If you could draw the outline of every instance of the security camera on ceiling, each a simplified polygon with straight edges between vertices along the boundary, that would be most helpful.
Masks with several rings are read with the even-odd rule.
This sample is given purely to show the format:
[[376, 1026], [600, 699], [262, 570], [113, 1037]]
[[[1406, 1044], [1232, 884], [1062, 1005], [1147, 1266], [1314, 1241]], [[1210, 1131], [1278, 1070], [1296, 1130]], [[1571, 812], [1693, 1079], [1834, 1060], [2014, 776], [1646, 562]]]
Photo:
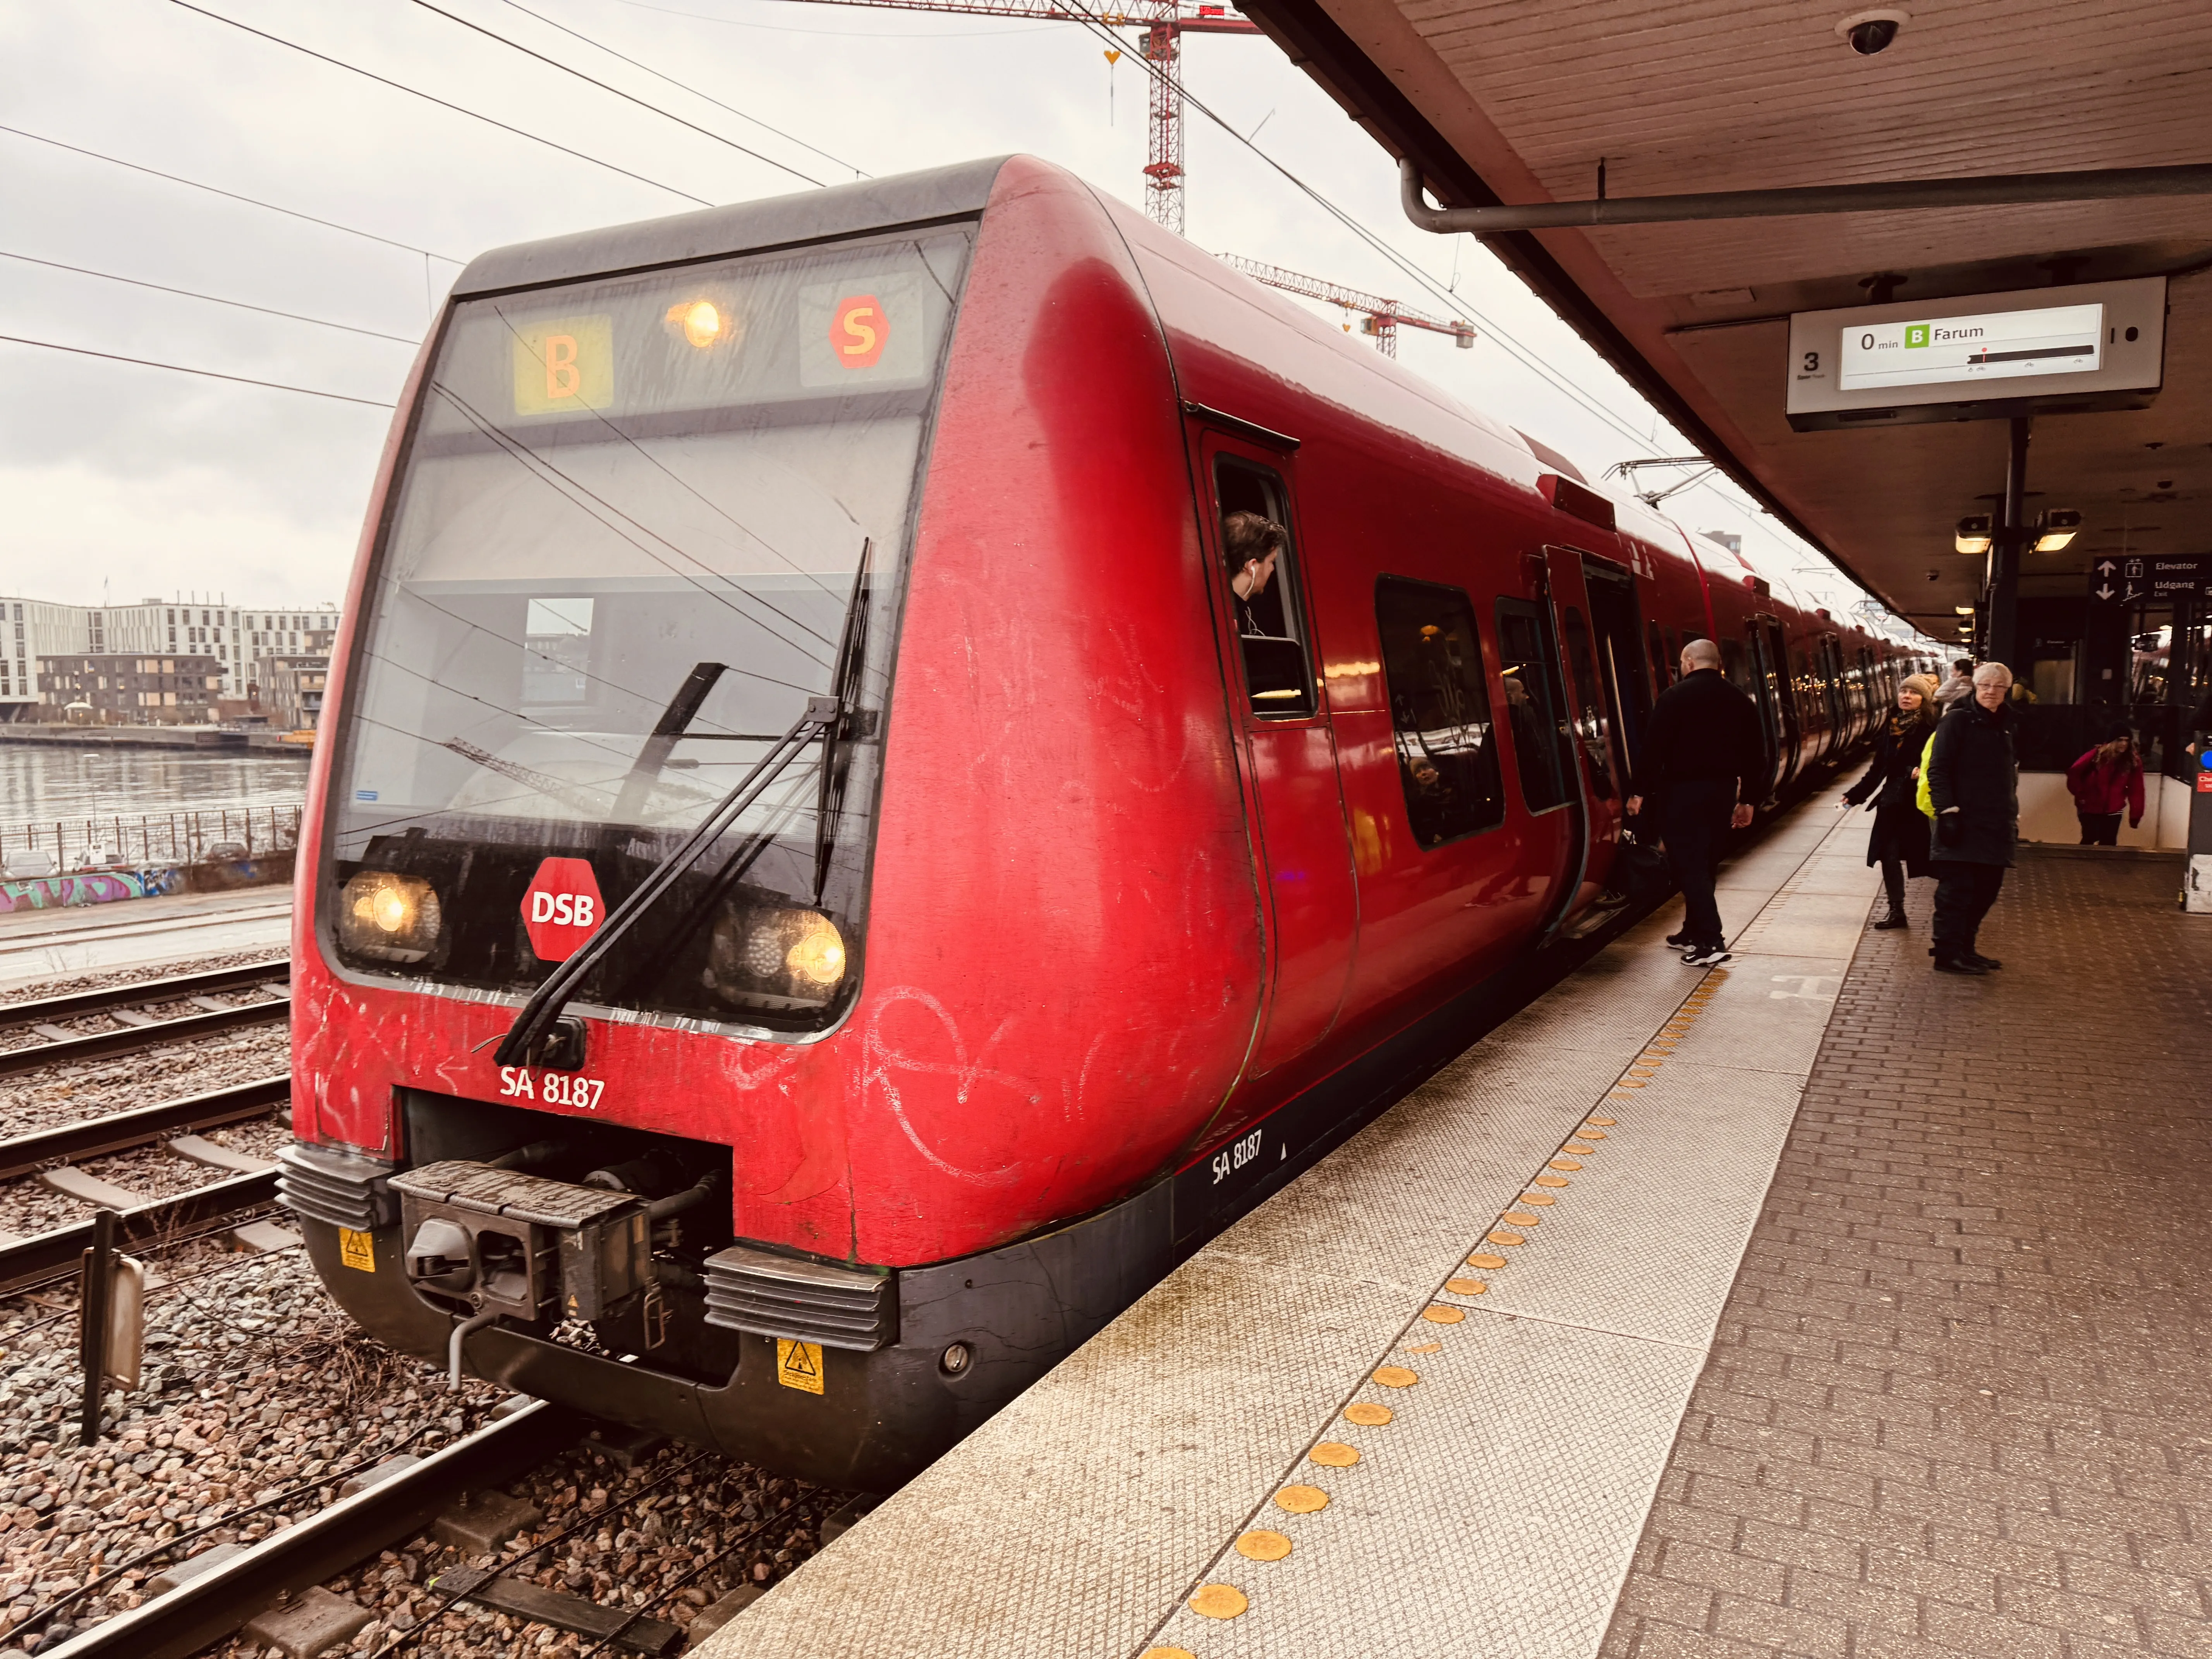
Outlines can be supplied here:
[[1856, 13], [1842, 20], [1835, 27], [1836, 34], [1848, 41], [1854, 52], [1868, 58], [1881, 53], [1892, 45], [1904, 24], [1910, 21], [1911, 14], [1900, 9], [1888, 9]]

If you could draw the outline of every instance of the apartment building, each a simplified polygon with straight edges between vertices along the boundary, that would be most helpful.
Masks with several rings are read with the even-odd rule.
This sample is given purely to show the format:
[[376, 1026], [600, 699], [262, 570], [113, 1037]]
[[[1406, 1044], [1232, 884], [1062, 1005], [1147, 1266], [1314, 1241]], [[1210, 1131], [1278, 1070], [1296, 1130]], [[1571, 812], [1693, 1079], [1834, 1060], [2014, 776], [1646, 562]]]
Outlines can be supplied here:
[[41, 712], [37, 665], [41, 659], [159, 653], [212, 659], [219, 684], [210, 702], [246, 703], [257, 657], [280, 653], [327, 654], [334, 644], [340, 614], [335, 606], [269, 609], [150, 599], [125, 605], [80, 606], [26, 599], [0, 598], [0, 721], [53, 718]]

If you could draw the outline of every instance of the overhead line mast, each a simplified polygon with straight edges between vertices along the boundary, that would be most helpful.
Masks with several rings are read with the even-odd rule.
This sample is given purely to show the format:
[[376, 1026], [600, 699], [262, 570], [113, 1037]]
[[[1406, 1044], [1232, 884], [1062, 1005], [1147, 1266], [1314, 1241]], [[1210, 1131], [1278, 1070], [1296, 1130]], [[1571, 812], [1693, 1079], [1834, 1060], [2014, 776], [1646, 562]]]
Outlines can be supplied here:
[[1226, 4], [1202, 3], [1186, 6], [1178, 0], [1146, 0], [1134, 10], [1090, 10], [1051, 0], [809, 0], [813, 3], [851, 5], [902, 10], [1021, 18], [1144, 29], [1142, 53], [1157, 72], [1151, 75], [1145, 203], [1149, 217], [1177, 234], [1183, 234], [1185, 161], [1183, 95], [1178, 73], [1181, 37], [1188, 33], [1259, 36], [1258, 26], [1231, 14]]
[[1382, 356], [1396, 357], [1395, 330], [1403, 326], [1450, 335], [1458, 349], [1471, 349], [1477, 337], [1474, 327], [1464, 320], [1437, 318], [1408, 307], [1395, 300], [1376, 295], [1237, 255], [1224, 252], [1218, 257], [1234, 270], [1267, 286], [1335, 305], [1362, 318], [1361, 331], [1372, 337]]

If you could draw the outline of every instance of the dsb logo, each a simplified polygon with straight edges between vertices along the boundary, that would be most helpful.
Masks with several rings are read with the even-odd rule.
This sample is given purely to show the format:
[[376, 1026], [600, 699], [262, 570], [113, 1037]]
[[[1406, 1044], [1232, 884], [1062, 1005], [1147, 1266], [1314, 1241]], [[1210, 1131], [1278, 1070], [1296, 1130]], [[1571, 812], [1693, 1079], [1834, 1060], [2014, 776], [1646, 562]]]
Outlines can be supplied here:
[[543, 860], [524, 894], [520, 911], [532, 951], [541, 961], [559, 962], [568, 958], [593, 935], [605, 918], [605, 905], [591, 863], [584, 859], [554, 857]]

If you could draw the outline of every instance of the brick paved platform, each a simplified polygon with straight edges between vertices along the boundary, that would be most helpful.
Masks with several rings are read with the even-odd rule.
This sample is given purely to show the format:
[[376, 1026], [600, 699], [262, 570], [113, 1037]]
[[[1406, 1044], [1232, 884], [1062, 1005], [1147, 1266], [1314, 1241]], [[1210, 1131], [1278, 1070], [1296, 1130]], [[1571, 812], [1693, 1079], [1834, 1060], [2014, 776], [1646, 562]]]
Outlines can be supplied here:
[[1863, 1659], [2110, 1659], [2146, 1654], [2212, 1657], [2212, 920], [2178, 912], [2179, 858], [2027, 849], [1981, 939], [2007, 965], [1984, 981], [1933, 975], [1925, 955], [1932, 883], [1911, 884], [1910, 931], [1866, 934], [1857, 951], [1601, 1650], [1605, 1659], [1735, 1659], [1780, 1655]]

